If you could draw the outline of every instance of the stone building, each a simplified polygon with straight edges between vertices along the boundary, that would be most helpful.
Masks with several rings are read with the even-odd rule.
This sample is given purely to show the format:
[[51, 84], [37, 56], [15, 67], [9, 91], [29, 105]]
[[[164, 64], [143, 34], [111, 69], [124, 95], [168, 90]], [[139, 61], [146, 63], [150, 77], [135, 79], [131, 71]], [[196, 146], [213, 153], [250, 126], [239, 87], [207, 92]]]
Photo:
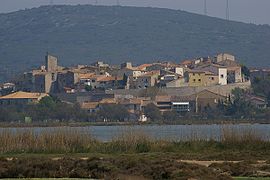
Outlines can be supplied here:
[[56, 72], [58, 69], [58, 61], [57, 57], [55, 57], [51, 55], [50, 56], [47, 52], [47, 55], [45, 57], [45, 61], [46, 71], [49, 72]]

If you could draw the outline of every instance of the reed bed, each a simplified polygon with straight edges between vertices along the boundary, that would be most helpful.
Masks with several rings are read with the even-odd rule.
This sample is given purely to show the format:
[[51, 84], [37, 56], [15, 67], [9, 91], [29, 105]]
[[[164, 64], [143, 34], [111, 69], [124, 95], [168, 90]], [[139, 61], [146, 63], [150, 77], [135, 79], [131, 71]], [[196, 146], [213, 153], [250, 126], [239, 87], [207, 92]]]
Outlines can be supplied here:
[[40, 132], [36, 132], [31, 129], [17, 130], [16, 131], [12, 130], [2, 130], [0, 133], [0, 153], [33, 153], [37, 152], [50, 153], [64, 153], [81, 152], [85, 152], [96, 143], [96, 140], [94, 139], [85, 132], [73, 129], [64, 129], [60, 128], [56, 130], [44, 130]]
[[136, 129], [130, 128], [122, 129], [120, 134], [108, 142], [101, 142], [91, 136], [89, 129], [77, 128], [56, 128], [53, 130], [44, 130], [37, 132], [30, 128], [21, 130], [4, 129], [0, 131], [0, 153], [79, 153], [135, 153], [158, 152], [179, 152], [212, 150], [221, 151], [228, 149], [246, 149], [244, 148], [255, 150], [270, 150], [270, 144], [269, 140], [251, 128], [241, 129], [236, 129], [229, 126], [225, 126], [221, 128], [221, 135], [218, 141], [216, 137], [205, 139], [201, 138], [195, 130], [192, 130], [189, 135], [183, 135], [182, 140], [181, 137], [177, 140], [169, 140], [155, 139], [141, 129]]

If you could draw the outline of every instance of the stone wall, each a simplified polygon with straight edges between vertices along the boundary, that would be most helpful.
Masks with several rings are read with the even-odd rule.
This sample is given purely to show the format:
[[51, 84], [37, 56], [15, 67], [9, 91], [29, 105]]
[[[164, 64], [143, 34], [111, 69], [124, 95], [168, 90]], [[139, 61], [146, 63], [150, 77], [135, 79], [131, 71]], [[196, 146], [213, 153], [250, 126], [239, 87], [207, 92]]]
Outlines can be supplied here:
[[[239, 83], [224, 85], [219, 85], [203, 87], [190, 87], [170, 88], [161, 88], [160, 90], [165, 93], [169, 95], [176, 96], [189, 96], [202, 91], [204, 90], [208, 90], [215, 93], [225, 96], [227, 96], [232, 93], [231, 92], [231, 91], [236, 88], [247, 89], [251, 87], [251, 86], [250, 82], [245, 82], [243, 83]], [[107, 91], [105, 92], [109, 94], [122, 95], [128, 95], [139, 96], [140, 93], [142, 89], [130, 89], [128, 90], [121, 89], [117, 90], [113, 90]]]

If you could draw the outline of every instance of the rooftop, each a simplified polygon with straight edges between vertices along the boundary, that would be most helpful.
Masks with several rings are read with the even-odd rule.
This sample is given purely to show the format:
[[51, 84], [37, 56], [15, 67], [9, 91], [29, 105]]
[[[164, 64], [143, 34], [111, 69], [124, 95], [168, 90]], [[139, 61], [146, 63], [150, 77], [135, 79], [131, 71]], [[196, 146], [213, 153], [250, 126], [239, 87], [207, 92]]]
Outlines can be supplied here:
[[0, 97], [0, 100], [3, 99], [1, 100], [6, 99], [38, 99], [49, 95], [45, 93], [32, 93], [19, 91], [2, 97]]

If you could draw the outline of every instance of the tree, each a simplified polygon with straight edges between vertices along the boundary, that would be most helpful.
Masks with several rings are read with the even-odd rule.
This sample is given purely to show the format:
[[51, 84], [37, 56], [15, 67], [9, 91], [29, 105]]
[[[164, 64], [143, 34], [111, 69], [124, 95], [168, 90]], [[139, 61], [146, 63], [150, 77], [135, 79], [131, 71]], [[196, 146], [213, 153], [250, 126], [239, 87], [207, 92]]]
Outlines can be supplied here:
[[92, 86], [90, 85], [86, 85], [85, 88], [86, 91], [88, 92], [92, 91]]
[[175, 111], [167, 111], [163, 113], [163, 118], [164, 120], [173, 121], [177, 121], [179, 118], [179, 114]]
[[245, 99], [245, 90], [238, 88], [234, 88], [236, 89], [232, 90], [232, 99], [228, 104], [226, 111], [226, 112], [228, 115], [232, 115], [236, 117], [252, 117], [252, 115], [254, 115], [256, 111], [256, 109], [250, 102]]
[[129, 113], [127, 109], [122, 105], [116, 104], [104, 104], [101, 109], [98, 113], [98, 116], [109, 120], [118, 121], [123, 121], [129, 117]]
[[153, 121], [157, 121], [162, 119], [162, 116], [160, 111], [157, 106], [152, 103], [150, 104], [148, 104], [145, 108], [144, 112], [146, 116], [147, 117], [151, 119]]
[[241, 65], [241, 70], [245, 77], [245, 78], [249, 79], [250, 77], [250, 72], [249, 68], [244, 65]]

